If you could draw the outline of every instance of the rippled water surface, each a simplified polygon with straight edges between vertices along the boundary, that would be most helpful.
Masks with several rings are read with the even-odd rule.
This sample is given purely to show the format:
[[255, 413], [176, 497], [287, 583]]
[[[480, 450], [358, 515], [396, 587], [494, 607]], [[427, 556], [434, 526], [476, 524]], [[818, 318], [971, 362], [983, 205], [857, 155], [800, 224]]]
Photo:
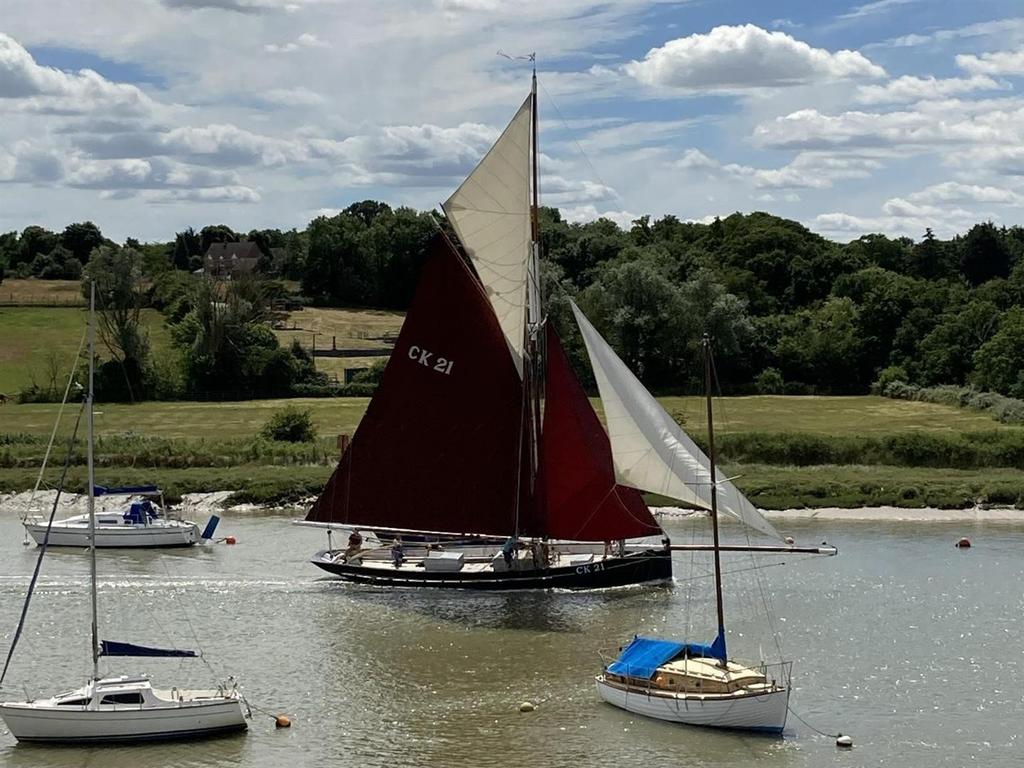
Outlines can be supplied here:
[[[856, 748], [846, 753], [792, 717], [783, 739], [699, 730], [640, 719], [601, 703], [592, 688], [601, 650], [614, 650], [638, 631], [709, 642], [713, 617], [706, 555], [677, 554], [675, 585], [591, 593], [512, 593], [493, 595], [431, 591], [387, 591], [351, 586], [323, 577], [306, 559], [326, 542], [323, 532], [291, 526], [286, 517], [225, 515], [220, 533], [236, 535], [239, 544], [183, 551], [100, 553], [100, 609], [103, 638], [202, 648], [207, 661], [119, 660], [104, 667], [109, 673], [150, 673], [157, 685], [210, 684], [217, 674], [238, 676], [255, 706], [292, 716], [293, 728], [276, 732], [270, 717], [257, 712], [247, 735], [198, 744], [79, 749], [20, 746], [0, 731], [0, 766], [424, 766], [686, 765], [691, 766], [987, 766], [1021, 764], [1024, 723], [1024, 529], [1005, 526], [887, 525], [805, 523], [787, 528], [804, 544], [827, 540], [841, 547], [837, 558], [757, 558], [733, 554], [725, 562], [731, 655], [751, 660], [777, 656], [765, 608], [771, 607], [785, 656], [794, 662], [793, 709], [820, 730], [853, 734]], [[88, 676], [87, 557], [80, 551], [54, 551], [48, 556], [5, 697], [17, 697], [23, 686], [37, 696], [76, 686]], [[0, 633], [7, 648], [37, 550], [24, 546], [16, 517], [0, 515]], [[675, 541], [689, 540], [697, 523], [668, 523]], [[951, 546], [964, 533], [976, 542], [969, 552]], [[539, 705], [533, 714], [517, 712], [524, 699]]]

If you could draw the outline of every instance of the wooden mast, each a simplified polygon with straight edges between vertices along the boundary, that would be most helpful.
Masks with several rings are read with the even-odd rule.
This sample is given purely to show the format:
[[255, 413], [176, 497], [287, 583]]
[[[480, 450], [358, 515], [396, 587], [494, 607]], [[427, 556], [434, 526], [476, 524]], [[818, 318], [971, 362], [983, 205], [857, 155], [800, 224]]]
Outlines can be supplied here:
[[718, 634], [715, 645], [720, 645], [723, 664], [727, 657], [725, 635], [724, 609], [721, 572], [719, 521], [717, 502], [716, 458], [713, 423], [711, 355], [711, 337], [705, 333], [702, 340], [704, 352], [706, 397], [709, 449], [709, 465], [711, 489], [711, 515], [713, 535], [713, 549], [718, 626]]

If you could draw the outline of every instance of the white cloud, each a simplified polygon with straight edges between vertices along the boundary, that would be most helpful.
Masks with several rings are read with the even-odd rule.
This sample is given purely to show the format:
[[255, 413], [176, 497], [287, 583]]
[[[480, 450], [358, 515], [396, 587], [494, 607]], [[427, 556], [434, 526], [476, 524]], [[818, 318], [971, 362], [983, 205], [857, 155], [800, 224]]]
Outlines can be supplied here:
[[962, 203], [992, 203], [1016, 206], [1024, 205], [1024, 196], [1012, 190], [997, 187], [966, 184], [952, 181], [948, 181], [933, 185], [909, 195], [908, 199], [913, 202], [925, 204]]
[[970, 106], [946, 103], [926, 109], [880, 113], [853, 111], [827, 116], [814, 109], [804, 109], [761, 124], [754, 130], [754, 139], [760, 146], [778, 149], [806, 149], [829, 150], [853, 148], [873, 148], [894, 150], [937, 151], [941, 146], [957, 144], [968, 145], [1019, 144], [1024, 138], [1024, 107], [1009, 103], [1004, 109], [980, 110]]
[[25, 111], [70, 114], [101, 110], [124, 113], [149, 113], [154, 103], [136, 86], [111, 82], [92, 70], [83, 69], [76, 73], [65, 72], [51, 67], [40, 66], [23, 46], [6, 34], [0, 33], [0, 100], [12, 100], [17, 108]]
[[967, 173], [973, 175], [982, 170], [999, 175], [1024, 176], [1024, 146], [989, 146], [981, 145], [966, 148], [947, 159], [951, 165], [965, 168]]
[[957, 65], [968, 72], [977, 75], [1024, 75], [1024, 48], [1018, 51], [1006, 52], [996, 52], [984, 53], [980, 56], [970, 55], [957, 55], [956, 60]]
[[599, 211], [592, 203], [571, 208], [561, 208], [562, 217], [571, 223], [584, 223], [594, 221], [600, 218], [607, 219], [614, 222], [620, 227], [627, 230], [631, 228], [633, 220], [638, 218], [637, 214], [626, 211]]
[[[777, 169], [755, 167], [734, 163], [722, 164], [695, 149], [688, 149], [675, 167], [685, 170], [705, 170], [723, 173], [737, 179], [750, 179], [756, 189], [830, 189], [838, 179], [866, 178], [884, 166], [874, 157], [852, 155], [839, 157], [813, 152], [801, 152], [787, 165]], [[776, 198], [762, 196], [758, 199], [772, 200]]]
[[938, 79], [933, 76], [924, 77], [904, 76], [894, 79], [883, 85], [860, 85], [857, 90], [857, 101], [866, 104], [873, 104], [907, 102], [940, 98], [981, 90], [1005, 90], [1011, 87], [1007, 84], [998, 82], [987, 76], [975, 75], [968, 78], [958, 78]]
[[285, 10], [289, 10], [288, 4], [270, 2], [263, 0], [159, 0], [168, 8], [194, 11], [199, 10], [217, 10], [248, 14], [265, 12], [274, 8], [279, 7]]
[[690, 148], [685, 151], [681, 159], [676, 163], [676, 167], [684, 170], [705, 169], [716, 169], [720, 167], [719, 163], [696, 148]]
[[841, 50], [834, 53], [811, 46], [782, 32], [770, 32], [748, 23], [742, 26], [719, 26], [704, 34], [696, 34], [670, 41], [663, 46], [649, 51], [643, 61], [634, 61], [624, 66], [626, 72], [641, 82], [653, 86], [693, 89], [735, 89], [780, 86], [849, 78], [885, 76], [885, 71], [856, 51]]
[[255, 190], [245, 186], [236, 186], [214, 187], [192, 189], [181, 189], [161, 190], [142, 193], [146, 202], [155, 203], [195, 202], [206, 203], [241, 203], [248, 204], [260, 202], [262, 196]]
[[112, 190], [117, 189], [157, 189], [169, 187], [192, 188], [238, 185], [238, 175], [233, 171], [221, 171], [195, 167], [158, 158], [143, 159], [133, 158], [96, 160], [73, 157], [68, 162], [68, 169], [63, 182], [69, 186], [83, 188]]
[[1019, 36], [1024, 36], [1024, 18], [1007, 18], [969, 24], [958, 28], [939, 29], [925, 34], [915, 33], [888, 39], [879, 43], [870, 44], [865, 48], [882, 47], [914, 47], [934, 43], [944, 43], [961, 39], [968, 39], [977, 37], [1004, 36], [1014, 37]]
[[311, 90], [300, 86], [300, 87], [287, 89], [283, 88], [277, 89], [269, 89], [261, 95], [260, 100], [265, 103], [290, 107], [318, 107], [327, 103], [327, 99], [322, 95]]
[[896, 7], [920, 1], [921, 0], [875, 0], [875, 1], [856, 7], [849, 12], [838, 17], [841, 19], [852, 19], [887, 12]]
[[590, 203], [617, 199], [617, 195], [614, 189], [604, 184], [588, 181], [579, 181], [566, 179], [560, 176], [549, 176], [542, 176], [541, 191], [545, 204], [561, 207], [566, 205]]
[[269, 43], [264, 45], [264, 50], [269, 53], [289, 53], [294, 52], [303, 48], [320, 47], [327, 46], [312, 33], [303, 33], [294, 40], [284, 44]]

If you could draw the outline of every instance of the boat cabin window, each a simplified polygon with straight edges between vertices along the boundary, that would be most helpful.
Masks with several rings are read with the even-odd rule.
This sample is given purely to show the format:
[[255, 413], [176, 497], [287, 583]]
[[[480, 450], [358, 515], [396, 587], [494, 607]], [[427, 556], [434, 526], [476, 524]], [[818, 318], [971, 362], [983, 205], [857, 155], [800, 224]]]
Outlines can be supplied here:
[[126, 692], [124, 693], [111, 694], [103, 697], [101, 704], [143, 704], [143, 698], [141, 692]]
[[90, 702], [90, 698], [78, 698], [74, 699], [70, 699], [59, 701], [57, 702], [58, 706], [87, 706]]

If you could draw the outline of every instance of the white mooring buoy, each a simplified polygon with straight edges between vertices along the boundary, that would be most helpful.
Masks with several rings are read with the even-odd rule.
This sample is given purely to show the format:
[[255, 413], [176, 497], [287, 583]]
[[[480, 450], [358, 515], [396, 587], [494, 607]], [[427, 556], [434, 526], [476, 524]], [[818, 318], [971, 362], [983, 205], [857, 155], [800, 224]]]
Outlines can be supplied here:
[[524, 713], [531, 712], [535, 711], [535, 705], [528, 701], [523, 701], [519, 707], [519, 711]]
[[840, 748], [852, 748], [853, 744], [852, 737], [847, 735], [839, 734], [836, 739], [836, 746]]

